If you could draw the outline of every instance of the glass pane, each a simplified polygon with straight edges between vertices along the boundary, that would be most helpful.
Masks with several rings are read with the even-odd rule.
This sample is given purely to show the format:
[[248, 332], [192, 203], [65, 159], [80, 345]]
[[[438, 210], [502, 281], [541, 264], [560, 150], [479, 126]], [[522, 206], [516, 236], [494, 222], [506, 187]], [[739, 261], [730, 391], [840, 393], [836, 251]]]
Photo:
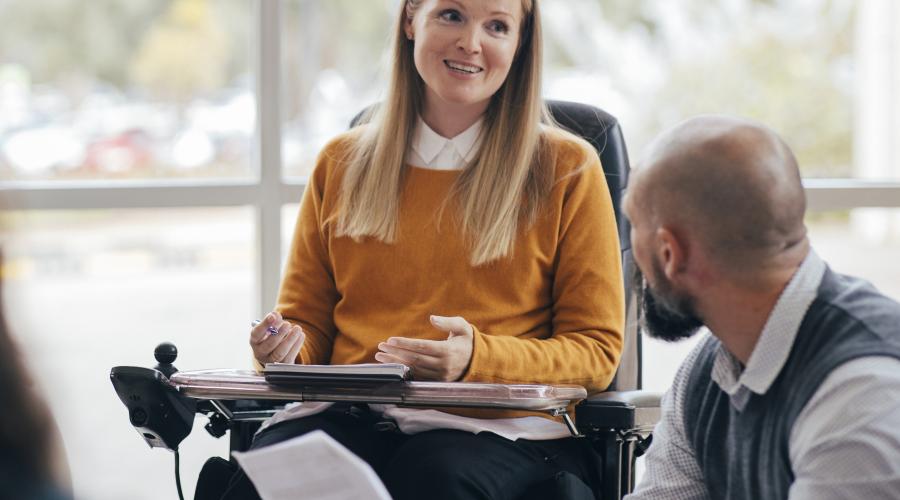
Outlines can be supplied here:
[[378, 101], [383, 86], [386, 51], [397, 1], [328, 0], [292, 0], [283, 3], [282, 47], [283, 115], [284, 122], [282, 155], [285, 176], [305, 178], [310, 173], [316, 156], [327, 140], [347, 129], [352, 118], [367, 106]]
[[643, 355], [642, 365], [643, 375], [643, 389], [656, 392], [665, 392], [670, 386], [678, 369], [683, 361], [700, 339], [699, 335], [674, 343], [666, 342], [644, 335], [642, 339]]
[[[737, 114], [760, 120], [782, 134], [793, 147], [806, 177], [900, 178], [900, 144], [891, 125], [900, 115], [900, 94], [889, 69], [900, 50], [900, 33], [893, 29], [900, 13], [892, 2], [856, 2], [852, 0], [787, 0], [776, 2], [745, 0], [713, 3], [690, 0], [664, 3], [653, 0], [545, 0], [543, 6], [545, 47], [545, 96], [592, 103], [618, 116], [635, 159], [655, 133], [687, 117], [703, 113]], [[296, 0], [286, 3], [282, 36], [285, 100], [283, 155], [287, 175], [303, 177], [324, 140], [345, 129], [350, 118], [380, 96], [394, 1], [373, 2]]]
[[[810, 239], [815, 250], [829, 265], [834, 271], [863, 278], [870, 281], [883, 293], [896, 300], [900, 300], [900, 262], [897, 258], [900, 253], [900, 209], [857, 209], [849, 211], [809, 213], [807, 219]], [[681, 362], [698, 340], [694, 338], [672, 344], [655, 340], [645, 336], [643, 357], [644, 387], [649, 390], [663, 391], [668, 388]]]
[[255, 118], [255, 98], [251, 89], [250, 46], [254, 3], [241, 0], [131, 0], [66, 0], [30, 2], [0, 0], [0, 180], [115, 179], [250, 177], [250, 157]]
[[900, 302], [900, 218], [900, 209], [861, 208], [848, 211], [832, 212], [816, 212], [808, 215], [807, 222], [813, 247], [835, 272], [857, 276], [868, 280], [883, 293]]
[[893, 2], [858, 2], [851, 0], [734, 0], [729, 2], [632, 0], [546, 0], [543, 4], [546, 54], [546, 95], [553, 98], [586, 102], [606, 109], [620, 119], [633, 158], [638, 159], [647, 142], [660, 131], [692, 115], [704, 113], [736, 114], [760, 120], [783, 135], [797, 154], [805, 177], [900, 178], [900, 147], [893, 124], [900, 115], [900, 93], [890, 69], [900, 50], [900, 34], [895, 29], [900, 11]]
[[[248, 323], [255, 308], [253, 230], [254, 211], [249, 208], [188, 209], [5, 213], [0, 222], [7, 231], [3, 236], [5, 303], [12, 329], [63, 433], [77, 497], [102, 500], [176, 498], [172, 453], [148, 447], [130, 424], [127, 413], [109, 381], [109, 370], [115, 365], [154, 366], [153, 351], [158, 342], [171, 341], [180, 349], [176, 366], [181, 369], [249, 368], [251, 355], [247, 345]], [[202, 429], [207, 419], [198, 416], [193, 432], [181, 445], [183, 490], [191, 493], [203, 462], [211, 455], [227, 456], [228, 439], [215, 440]]]
[[284, 266], [286, 262], [291, 243], [293, 238], [295, 226], [296, 226], [300, 204], [293, 204], [283, 205], [281, 213], [282, 220], [281, 229], [281, 269], [283, 275]]

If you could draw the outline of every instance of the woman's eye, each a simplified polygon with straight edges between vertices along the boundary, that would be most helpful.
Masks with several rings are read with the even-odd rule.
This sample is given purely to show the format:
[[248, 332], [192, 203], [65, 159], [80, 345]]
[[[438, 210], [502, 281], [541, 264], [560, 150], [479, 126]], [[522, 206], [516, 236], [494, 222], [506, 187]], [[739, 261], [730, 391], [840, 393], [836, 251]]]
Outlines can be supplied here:
[[446, 9], [448, 10], [441, 11], [438, 15], [439, 19], [450, 22], [458, 22], [461, 20], [461, 16], [459, 12], [453, 9]]
[[488, 26], [488, 27], [491, 32], [503, 34], [507, 33], [509, 30], [507, 24], [501, 21], [491, 21]]

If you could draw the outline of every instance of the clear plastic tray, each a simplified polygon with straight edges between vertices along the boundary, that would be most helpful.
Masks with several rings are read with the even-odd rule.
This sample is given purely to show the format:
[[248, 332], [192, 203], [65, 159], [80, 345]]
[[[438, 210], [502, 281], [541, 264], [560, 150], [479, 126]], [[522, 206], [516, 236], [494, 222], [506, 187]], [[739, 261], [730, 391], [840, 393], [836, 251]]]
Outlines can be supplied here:
[[557, 386], [533, 384], [504, 384], [445, 382], [414, 382], [392, 383], [373, 388], [331, 387], [299, 388], [270, 384], [260, 375], [253, 371], [222, 369], [178, 372], [170, 376], [169, 383], [186, 396], [201, 399], [262, 399], [308, 401], [346, 401], [395, 404], [407, 406], [500, 408], [539, 411], [558, 410], [587, 397], [584, 387], [571, 385]]

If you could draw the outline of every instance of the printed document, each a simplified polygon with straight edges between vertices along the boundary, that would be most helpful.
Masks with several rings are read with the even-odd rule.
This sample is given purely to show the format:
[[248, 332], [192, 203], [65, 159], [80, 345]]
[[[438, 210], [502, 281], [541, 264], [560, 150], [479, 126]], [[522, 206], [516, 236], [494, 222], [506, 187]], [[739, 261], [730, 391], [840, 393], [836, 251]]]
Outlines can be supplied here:
[[321, 500], [339, 500], [362, 499], [391, 500], [390, 496], [374, 470], [362, 460], [320, 429], [295, 438], [259, 449], [233, 453], [238, 462], [252, 482], [263, 500], [289, 500], [298, 499]]

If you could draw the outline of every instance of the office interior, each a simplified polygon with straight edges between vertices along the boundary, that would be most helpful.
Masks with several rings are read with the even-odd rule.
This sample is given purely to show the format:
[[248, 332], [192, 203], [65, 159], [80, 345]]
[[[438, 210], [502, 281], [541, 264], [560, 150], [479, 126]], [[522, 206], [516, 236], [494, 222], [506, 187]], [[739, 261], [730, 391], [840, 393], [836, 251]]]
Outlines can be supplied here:
[[[128, 414], [109, 384], [109, 369], [116, 365], [152, 366], [154, 346], [165, 340], [178, 345], [178, 369], [249, 368], [248, 323], [272, 307], [303, 187], [318, 150], [362, 109], [379, 100], [387, 59], [385, 51], [397, 0], [68, 0], [42, 1], [0, 0], [0, 240], [5, 306], [11, 330], [41, 393], [46, 397], [62, 434], [77, 499], [175, 499], [171, 453], [149, 449], [128, 422]], [[619, 118], [633, 164], [654, 134], [692, 115], [715, 112], [744, 116], [764, 122], [783, 135], [797, 154], [806, 187], [809, 233], [814, 248], [836, 270], [868, 279], [887, 295], [900, 301], [900, 29], [900, 3], [889, 0], [675, 0], [543, 0], [546, 97], [596, 105]], [[643, 388], [663, 392], [695, 339], [669, 344], [643, 338]], [[228, 441], [206, 435], [201, 418], [181, 448], [181, 475], [185, 491], [192, 491], [202, 463], [211, 455], [227, 456]]]

